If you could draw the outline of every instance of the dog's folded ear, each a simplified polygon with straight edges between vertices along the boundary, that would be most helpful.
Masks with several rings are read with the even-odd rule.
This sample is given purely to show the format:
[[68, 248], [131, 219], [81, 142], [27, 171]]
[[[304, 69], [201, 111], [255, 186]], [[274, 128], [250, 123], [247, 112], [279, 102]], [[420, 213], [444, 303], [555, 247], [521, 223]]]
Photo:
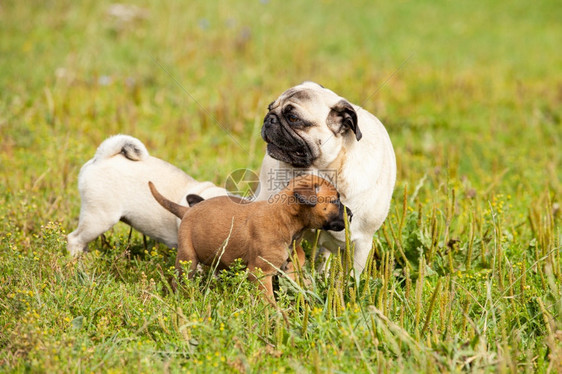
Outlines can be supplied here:
[[299, 203], [302, 204], [313, 207], [316, 206], [317, 202], [317, 198], [316, 194], [312, 193], [306, 193], [306, 191], [294, 191], [294, 196]]
[[189, 194], [186, 196], [186, 200], [189, 206], [191, 207], [195, 205], [204, 200], [204, 198], [196, 194]]
[[351, 129], [355, 135], [357, 142], [362, 138], [362, 134], [358, 126], [358, 121], [356, 112], [353, 107], [347, 100], [341, 100], [332, 107], [327, 119], [327, 122], [330, 127], [336, 134], [345, 132], [349, 129]]

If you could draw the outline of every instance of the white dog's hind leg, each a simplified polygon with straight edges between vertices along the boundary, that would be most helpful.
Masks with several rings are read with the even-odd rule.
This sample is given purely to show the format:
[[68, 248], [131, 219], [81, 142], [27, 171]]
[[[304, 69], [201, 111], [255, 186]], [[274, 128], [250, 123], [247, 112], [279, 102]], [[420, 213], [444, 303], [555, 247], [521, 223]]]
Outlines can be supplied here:
[[78, 228], [67, 236], [67, 249], [70, 254], [75, 257], [85, 251], [89, 243], [111, 228], [119, 221], [119, 217], [115, 217], [92, 214], [85, 215], [81, 215]]

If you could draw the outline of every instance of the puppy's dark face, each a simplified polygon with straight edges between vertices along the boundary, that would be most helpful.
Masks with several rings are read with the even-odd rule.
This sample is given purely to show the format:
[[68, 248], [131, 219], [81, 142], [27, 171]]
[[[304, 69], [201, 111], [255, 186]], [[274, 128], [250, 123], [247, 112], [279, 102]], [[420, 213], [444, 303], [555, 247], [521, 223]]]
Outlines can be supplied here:
[[326, 222], [322, 227], [323, 230], [341, 231], [345, 229], [345, 218], [344, 211], [347, 211], [347, 216], [350, 222], [352, 218], [353, 214], [349, 208], [344, 206], [341, 202], [339, 198], [339, 193], [336, 201], [332, 200], [331, 204], [338, 208], [337, 214], [335, 211], [331, 214]]
[[350, 209], [346, 207], [342, 204], [337, 191], [334, 186], [324, 179], [316, 176], [308, 175], [296, 178], [291, 181], [293, 187], [293, 194], [298, 202], [303, 206], [303, 214], [309, 214], [310, 228], [337, 231], [341, 231], [345, 229], [345, 211], [347, 211], [347, 215], [350, 222], [353, 215]]
[[261, 134], [263, 139], [267, 142], [267, 153], [273, 158], [290, 164], [294, 167], [325, 167], [331, 163], [341, 151], [344, 137], [350, 137], [353, 141], [361, 139], [361, 133], [359, 129], [357, 115], [352, 104], [337, 95], [333, 92], [317, 84], [310, 82], [305, 82], [286, 91], [275, 101], [269, 105], [267, 114], [264, 120]]

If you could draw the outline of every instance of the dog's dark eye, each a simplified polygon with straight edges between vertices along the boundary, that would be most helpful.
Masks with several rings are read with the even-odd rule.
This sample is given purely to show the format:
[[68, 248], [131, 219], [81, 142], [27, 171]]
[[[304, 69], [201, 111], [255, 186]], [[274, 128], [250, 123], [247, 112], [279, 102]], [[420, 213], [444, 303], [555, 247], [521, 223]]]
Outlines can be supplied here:
[[295, 115], [291, 113], [290, 113], [286, 115], [287, 120], [292, 123], [295, 123], [299, 121], [299, 118]]

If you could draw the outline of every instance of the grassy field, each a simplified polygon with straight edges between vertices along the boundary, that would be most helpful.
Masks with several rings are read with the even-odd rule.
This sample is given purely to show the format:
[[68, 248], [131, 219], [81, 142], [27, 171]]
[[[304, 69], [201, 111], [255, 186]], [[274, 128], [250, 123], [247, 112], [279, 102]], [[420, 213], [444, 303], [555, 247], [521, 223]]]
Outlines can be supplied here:
[[[142, 1], [120, 13], [109, 1], [3, 1], [0, 5], [0, 370], [23, 372], [335, 372], [562, 372], [561, 152], [562, 144], [562, 9], [556, 1], [471, 2], [467, 1], [368, 2], [228, 1], [210, 2]], [[243, 167], [258, 170], [265, 148], [259, 133], [266, 106], [285, 89], [304, 80], [315, 80], [375, 114], [386, 126], [394, 143], [398, 164], [398, 180], [389, 217], [373, 241], [373, 260], [358, 285], [343, 273], [339, 256], [327, 273], [321, 274], [308, 262], [295, 284], [279, 279], [279, 312], [260, 299], [239, 266], [216, 277], [203, 273], [174, 295], [167, 287], [176, 253], [150, 240], [145, 248], [141, 235], [121, 224], [90, 245], [90, 253], [75, 261], [66, 254], [66, 235], [77, 226], [80, 203], [77, 187], [78, 170], [107, 136], [124, 132], [142, 140], [152, 154], [178, 166], [196, 178], [222, 184], [230, 172]]]

